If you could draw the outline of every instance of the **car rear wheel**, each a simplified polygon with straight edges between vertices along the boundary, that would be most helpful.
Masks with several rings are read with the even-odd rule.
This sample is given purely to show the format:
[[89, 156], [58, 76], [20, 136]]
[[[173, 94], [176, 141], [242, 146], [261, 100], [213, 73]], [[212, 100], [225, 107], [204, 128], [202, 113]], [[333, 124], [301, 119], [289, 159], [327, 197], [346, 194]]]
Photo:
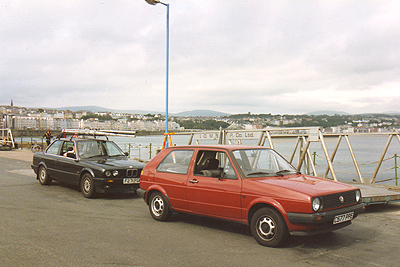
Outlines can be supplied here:
[[171, 214], [171, 211], [166, 201], [164, 196], [159, 192], [155, 192], [151, 194], [150, 198], [150, 202], [149, 209], [152, 216], [155, 220], [162, 221], [167, 221]]
[[82, 193], [84, 197], [89, 198], [90, 198], [94, 197], [95, 193], [95, 189], [92, 175], [88, 174], [90, 173], [85, 173], [82, 178], [81, 180], [80, 187]]
[[273, 209], [265, 207], [260, 209], [256, 211], [252, 217], [251, 224], [251, 231], [253, 236], [259, 244], [265, 246], [274, 247], [282, 245], [288, 236], [288, 231], [287, 226], [283, 218], [280, 213]]
[[52, 180], [48, 174], [47, 171], [47, 170], [43, 165], [39, 167], [38, 175], [38, 179], [41, 185], [47, 185], [51, 184]]

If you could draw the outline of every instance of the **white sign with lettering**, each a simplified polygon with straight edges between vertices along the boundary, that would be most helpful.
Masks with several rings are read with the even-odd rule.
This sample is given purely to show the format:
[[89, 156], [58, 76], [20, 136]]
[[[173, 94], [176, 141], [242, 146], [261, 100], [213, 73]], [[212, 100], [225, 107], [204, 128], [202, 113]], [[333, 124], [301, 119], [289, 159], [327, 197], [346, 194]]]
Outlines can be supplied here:
[[195, 134], [194, 135], [194, 139], [199, 140], [218, 140], [219, 136], [219, 133], [197, 133]]
[[227, 139], [230, 140], [256, 140], [260, 139], [260, 138], [263, 133], [261, 132], [228, 132], [227, 135]]

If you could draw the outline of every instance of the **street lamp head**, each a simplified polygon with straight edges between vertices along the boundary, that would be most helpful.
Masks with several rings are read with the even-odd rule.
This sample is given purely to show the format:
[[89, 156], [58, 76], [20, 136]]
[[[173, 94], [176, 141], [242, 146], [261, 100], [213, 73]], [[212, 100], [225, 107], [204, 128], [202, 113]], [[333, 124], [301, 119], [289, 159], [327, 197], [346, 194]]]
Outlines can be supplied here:
[[148, 4], [152, 5], [156, 5], [157, 4], [161, 2], [158, 0], [145, 0]]

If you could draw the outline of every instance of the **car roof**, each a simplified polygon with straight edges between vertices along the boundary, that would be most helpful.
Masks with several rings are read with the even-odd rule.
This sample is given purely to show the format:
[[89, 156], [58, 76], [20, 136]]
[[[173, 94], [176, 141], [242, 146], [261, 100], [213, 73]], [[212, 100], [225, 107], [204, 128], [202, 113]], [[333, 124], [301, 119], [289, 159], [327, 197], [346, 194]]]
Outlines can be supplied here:
[[112, 140], [102, 139], [93, 138], [81, 137], [73, 137], [69, 138], [59, 138], [55, 140], [70, 141], [110, 141]]

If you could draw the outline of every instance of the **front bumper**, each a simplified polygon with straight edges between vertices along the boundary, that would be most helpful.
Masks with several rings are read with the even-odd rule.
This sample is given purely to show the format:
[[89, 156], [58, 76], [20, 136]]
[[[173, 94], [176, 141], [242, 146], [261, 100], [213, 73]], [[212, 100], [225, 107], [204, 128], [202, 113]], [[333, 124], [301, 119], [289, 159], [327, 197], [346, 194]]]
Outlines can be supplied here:
[[107, 182], [107, 179], [94, 179], [95, 188], [96, 192], [101, 193], [122, 194], [136, 193], [137, 189], [139, 188], [139, 184], [122, 184], [122, 181], [114, 180], [114, 182]]
[[332, 222], [335, 216], [343, 214], [354, 211], [354, 215], [353, 219], [357, 217], [357, 215], [365, 211], [365, 203], [360, 203], [358, 204], [347, 207], [328, 211], [308, 214], [302, 213], [294, 213], [288, 212], [287, 215], [290, 223], [295, 224], [312, 224], [316, 225], [321, 224]]
[[[351, 221], [358, 216], [358, 214], [365, 212], [365, 203], [360, 203], [358, 204], [343, 208], [322, 212], [309, 214], [299, 213], [293, 213], [289, 212], [287, 215], [289, 222], [294, 225], [302, 225], [306, 226], [306, 229], [299, 231], [291, 231], [291, 235], [311, 235], [324, 233], [333, 231], [342, 228], [351, 224]], [[335, 216], [345, 214], [351, 212], [355, 212], [352, 220], [343, 222], [342, 223], [334, 224], [333, 223]]]

